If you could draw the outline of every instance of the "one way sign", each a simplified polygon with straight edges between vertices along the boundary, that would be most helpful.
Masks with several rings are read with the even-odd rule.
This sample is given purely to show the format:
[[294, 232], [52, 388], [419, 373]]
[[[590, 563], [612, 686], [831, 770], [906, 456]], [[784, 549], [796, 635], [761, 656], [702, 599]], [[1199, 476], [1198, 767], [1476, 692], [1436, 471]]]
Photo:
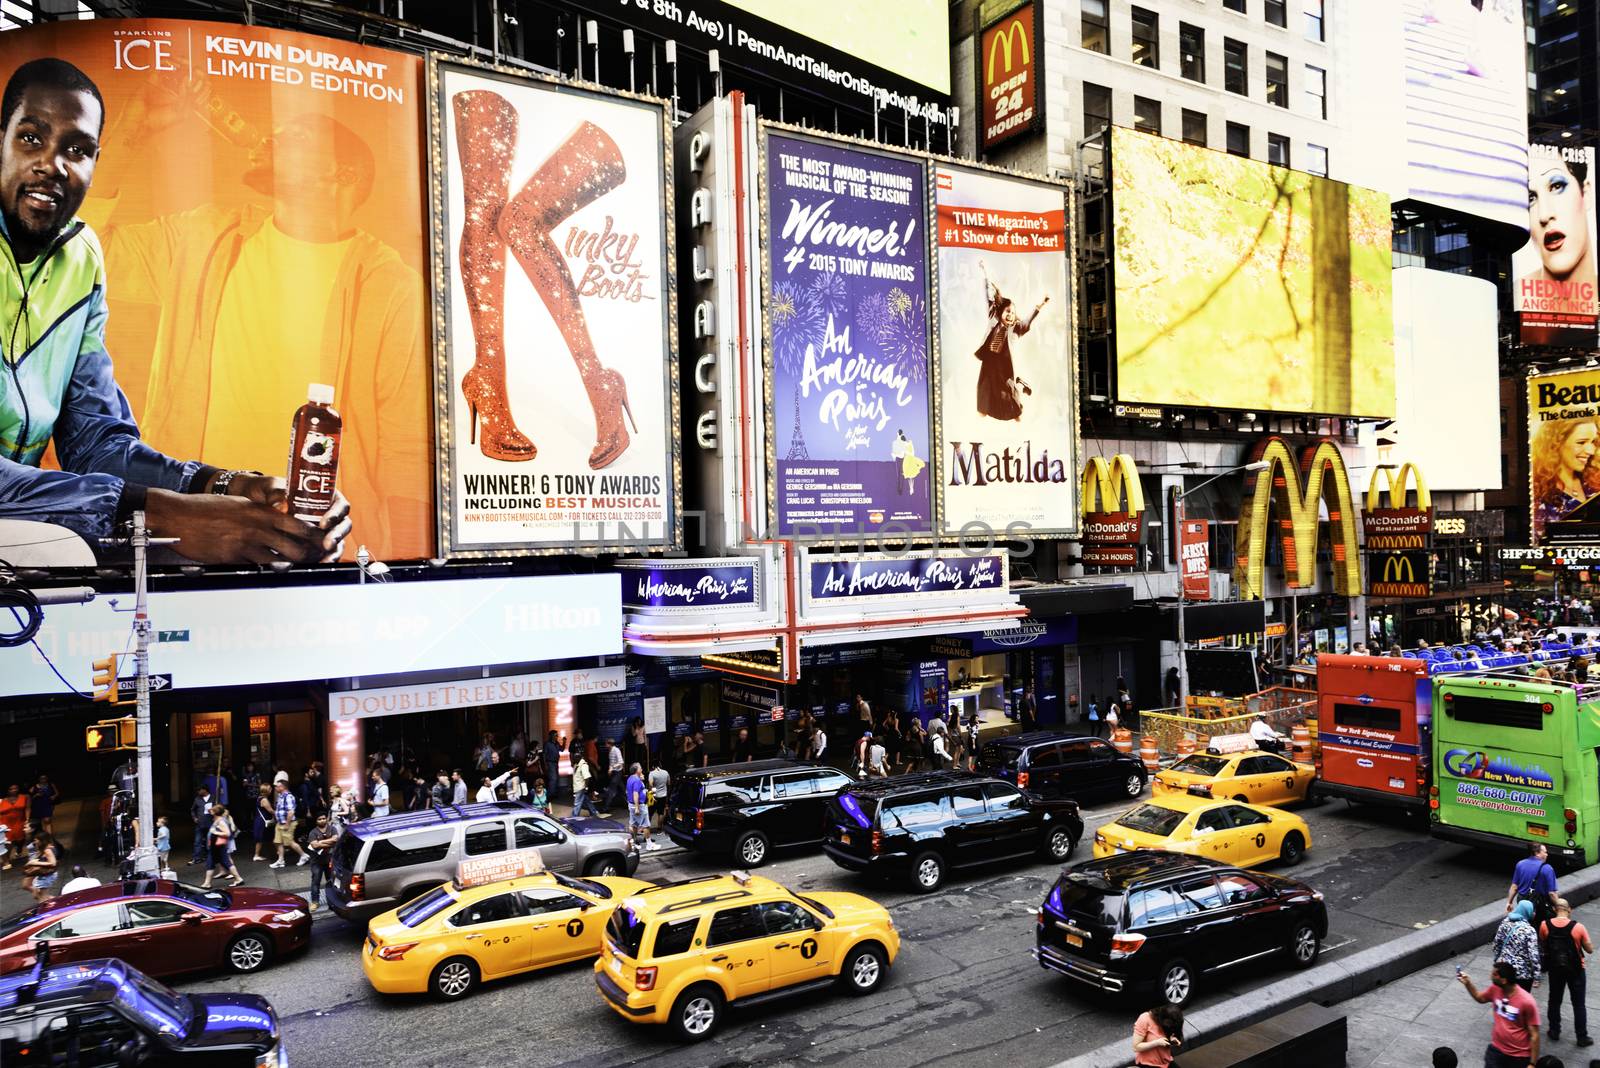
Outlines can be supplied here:
[[[170, 673], [149, 675], [149, 686], [151, 693], [172, 688], [172, 677]], [[135, 694], [137, 690], [137, 679], [133, 677], [118, 677], [118, 695], [129, 694]]]

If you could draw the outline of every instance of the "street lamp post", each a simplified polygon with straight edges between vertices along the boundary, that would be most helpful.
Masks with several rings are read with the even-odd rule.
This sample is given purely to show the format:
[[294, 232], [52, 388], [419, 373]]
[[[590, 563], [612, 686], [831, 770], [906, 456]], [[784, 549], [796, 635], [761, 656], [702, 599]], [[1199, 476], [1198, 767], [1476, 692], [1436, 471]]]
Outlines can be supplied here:
[[1189, 681], [1186, 656], [1186, 634], [1185, 619], [1186, 597], [1184, 567], [1182, 548], [1184, 525], [1184, 500], [1186, 493], [1195, 492], [1223, 477], [1240, 472], [1265, 470], [1271, 465], [1266, 461], [1257, 461], [1234, 467], [1214, 475], [1191, 490], [1186, 490], [1180, 483], [1175, 492], [1175, 522], [1178, 535], [1177, 541], [1179, 566], [1178, 573], [1177, 643], [1178, 649], [1179, 715], [1186, 715], [1189, 690]]

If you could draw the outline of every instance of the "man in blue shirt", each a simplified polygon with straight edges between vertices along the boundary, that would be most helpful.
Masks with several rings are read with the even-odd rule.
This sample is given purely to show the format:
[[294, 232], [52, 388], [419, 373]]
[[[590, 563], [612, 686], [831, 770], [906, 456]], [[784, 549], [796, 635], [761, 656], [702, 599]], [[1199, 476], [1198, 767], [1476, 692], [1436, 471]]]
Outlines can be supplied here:
[[648, 809], [648, 792], [639, 763], [634, 763], [631, 768], [631, 773], [626, 782], [626, 794], [629, 816], [628, 824], [630, 835], [636, 838], [642, 833], [645, 841], [645, 849], [654, 850], [655, 846], [652, 837]]
[[1557, 881], [1553, 867], [1549, 864], [1547, 848], [1543, 843], [1534, 843], [1530, 848], [1530, 855], [1516, 864], [1505, 910], [1510, 911], [1521, 898], [1530, 896], [1534, 903], [1537, 917], [1553, 916], [1558, 896]]

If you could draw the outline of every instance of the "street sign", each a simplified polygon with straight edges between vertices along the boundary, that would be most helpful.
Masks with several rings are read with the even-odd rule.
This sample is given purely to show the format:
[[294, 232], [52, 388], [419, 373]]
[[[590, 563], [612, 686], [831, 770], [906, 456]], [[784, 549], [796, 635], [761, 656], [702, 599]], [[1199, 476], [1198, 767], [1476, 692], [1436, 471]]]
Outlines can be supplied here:
[[[172, 675], [167, 673], [149, 675], [149, 690], [153, 692], [172, 688]], [[137, 689], [137, 680], [133, 677], [119, 677], [118, 682], [118, 694], [135, 694]]]
[[157, 643], [169, 643], [188, 642], [190, 639], [190, 632], [187, 628], [182, 630], [163, 630], [157, 631]]

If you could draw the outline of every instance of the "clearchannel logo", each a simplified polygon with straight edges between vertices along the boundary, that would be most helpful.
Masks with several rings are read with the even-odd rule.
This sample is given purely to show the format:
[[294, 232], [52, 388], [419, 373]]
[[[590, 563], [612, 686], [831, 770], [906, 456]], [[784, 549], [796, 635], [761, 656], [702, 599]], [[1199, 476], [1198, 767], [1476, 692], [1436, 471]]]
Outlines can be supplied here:
[[1444, 759], [1445, 770], [1457, 778], [1551, 790], [1555, 788], [1553, 777], [1538, 764], [1525, 766], [1501, 757], [1488, 757], [1483, 752], [1460, 749], [1453, 749], [1446, 752]]

